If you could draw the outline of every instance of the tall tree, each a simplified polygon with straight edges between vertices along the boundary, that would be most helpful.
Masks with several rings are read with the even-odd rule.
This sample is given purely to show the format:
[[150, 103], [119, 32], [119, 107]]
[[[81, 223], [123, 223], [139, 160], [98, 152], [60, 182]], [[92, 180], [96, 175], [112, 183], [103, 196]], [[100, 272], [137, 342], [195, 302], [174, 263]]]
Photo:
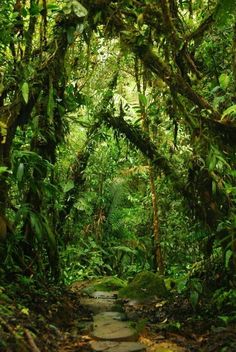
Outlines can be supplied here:
[[[162, 251], [161, 246], [161, 242], [159, 224], [158, 210], [157, 197], [157, 193], [155, 183], [155, 170], [150, 160], [148, 160], [149, 173], [150, 187], [152, 201], [153, 219], [153, 231], [154, 253], [154, 262], [155, 270], [159, 270], [160, 274], [164, 274], [164, 264]], [[149, 124], [150, 124], [149, 118], [146, 107], [147, 103], [147, 97], [146, 99], [147, 89], [147, 79], [146, 75], [145, 68], [139, 65], [139, 61], [136, 57], [135, 62], [135, 74], [137, 89], [139, 96], [139, 102], [141, 114], [142, 122], [142, 128], [144, 132], [151, 140]]]

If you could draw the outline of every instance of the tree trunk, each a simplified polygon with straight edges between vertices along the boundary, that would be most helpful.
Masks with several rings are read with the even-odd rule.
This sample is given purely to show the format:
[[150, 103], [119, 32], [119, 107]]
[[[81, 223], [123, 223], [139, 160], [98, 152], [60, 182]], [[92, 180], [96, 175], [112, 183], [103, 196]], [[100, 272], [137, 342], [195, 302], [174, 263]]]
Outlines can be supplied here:
[[[155, 184], [155, 178], [154, 169], [151, 161], [148, 159], [149, 171], [149, 178], [152, 201], [153, 221], [153, 241], [154, 247], [153, 245], [154, 255], [154, 264], [155, 270], [162, 274], [164, 273], [164, 265], [162, 251], [160, 242], [159, 220], [158, 215], [157, 194]], [[141, 112], [142, 124], [142, 129], [147, 136], [151, 139], [150, 134], [149, 125], [149, 121], [145, 106], [139, 98], [139, 103]], [[143, 75], [142, 90], [141, 87], [141, 83], [139, 77], [139, 72], [138, 59], [136, 59], [135, 64], [135, 72], [137, 88], [139, 94], [145, 95], [146, 89], [146, 84], [145, 69]]]
[[232, 66], [234, 82], [234, 88], [236, 92], [236, 22], [234, 25], [233, 45], [232, 46]]
[[164, 274], [164, 264], [161, 246], [160, 241], [159, 220], [158, 214], [157, 195], [155, 184], [154, 170], [152, 165], [150, 161], [149, 164], [149, 176], [151, 193], [152, 199], [153, 219], [153, 225], [154, 245], [154, 262], [155, 268], [160, 274]]

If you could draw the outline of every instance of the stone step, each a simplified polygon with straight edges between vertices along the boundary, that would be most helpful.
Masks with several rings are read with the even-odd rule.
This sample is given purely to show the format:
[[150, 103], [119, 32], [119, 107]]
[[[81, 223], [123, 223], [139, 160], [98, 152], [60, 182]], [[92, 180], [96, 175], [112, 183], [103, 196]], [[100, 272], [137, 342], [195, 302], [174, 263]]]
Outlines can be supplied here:
[[95, 298], [91, 298], [83, 297], [85, 298], [81, 298], [80, 302], [82, 305], [93, 313], [96, 314], [100, 312], [110, 311], [114, 309], [117, 303], [116, 300], [112, 299], [105, 299]]
[[94, 316], [94, 321], [93, 328], [92, 337], [97, 340], [121, 341], [137, 341], [138, 336], [136, 330], [130, 326], [130, 322], [124, 320], [124, 314], [117, 312], [110, 311], [112, 312], [103, 312]]
[[139, 343], [135, 342], [123, 342], [105, 341], [94, 341], [90, 342], [91, 349], [95, 352], [141, 352], [145, 352], [147, 348], [143, 345]]
[[94, 323], [97, 323], [97, 325], [100, 321], [101, 323], [105, 321], [111, 321], [115, 320], [122, 321], [126, 320], [125, 318], [125, 314], [120, 312], [114, 311], [108, 311], [106, 312], [102, 312], [98, 314], [97, 314], [93, 317]]
[[105, 340], [126, 341], [136, 341], [137, 339], [137, 335], [136, 331], [132, 328], [130, 327], [128, 322], [119, 321], [115, 320], [111, 321], [112, 320], [104, 320], [103, 322], [95, 323], [93, 327], [93, 330], [92, 334], [93, 338], [97, 339], [98, 340]]

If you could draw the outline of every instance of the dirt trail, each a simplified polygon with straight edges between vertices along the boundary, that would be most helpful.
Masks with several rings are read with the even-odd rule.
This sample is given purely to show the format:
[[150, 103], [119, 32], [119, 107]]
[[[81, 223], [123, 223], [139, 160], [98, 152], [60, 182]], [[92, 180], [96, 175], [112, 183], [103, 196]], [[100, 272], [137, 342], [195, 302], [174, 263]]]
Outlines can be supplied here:
[[103, 292], [99, 291], [94, 293], [89, 297], [85, 297], [81, 299], [80, 304], [93, 313], [93, 322], [89, 335], [91, 339], [89, 343], [94, 352], [151, 352], [184, 352], [188, 350], [166, 339], [163, 341], [153, 341], [142, 333], [146, 326], [143, 326], [141, 331], [139, 331], [140, 327], [138, 317], [132, 321], [127, 319], [127, 315], [124, 311], [122, 304], [117, 298], [117, 292]]
[[32, 286], [16, 287], [14, 291], [5, 289], [4, 294], [0, 295], [0, 352], [7, 352], [104, 352], [145, 352], [217, 352], [221, 351], [234, 352], [236, 343], [235, 325], [223, 326], [216, 326], [217, 320], [204, 315], [202, 316], [194, 314], [187, 301], [180, 297], [172, 297], [169, 301], [147, 302], [141, 304], [134, 301], [119, 301], [115, 292], [96, 292], [89, 296], [84, 295], [83, 290], [84, 284], [78, 283], [74, 287], [64, 288], [54, 285], [40, 289]]

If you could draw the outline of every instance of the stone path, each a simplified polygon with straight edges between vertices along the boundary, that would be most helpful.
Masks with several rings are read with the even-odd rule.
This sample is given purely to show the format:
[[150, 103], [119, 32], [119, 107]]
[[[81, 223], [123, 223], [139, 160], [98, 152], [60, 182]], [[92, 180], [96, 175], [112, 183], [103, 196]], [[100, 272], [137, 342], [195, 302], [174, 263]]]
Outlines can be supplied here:
[[146, 352], [146, 346], [137, 342], [138, 338], [138, 335], [135, 329], [131, 326], [131, 322], [127, 321], [124, 313], [117, 311], [118, 307], [117, 292], [95, 292], [88, 298], [83, 298], [80, 302], [94, 313], [93, 320], [93, 328], [90, 335], [92, 339], [90, 344], [94, 352]]

